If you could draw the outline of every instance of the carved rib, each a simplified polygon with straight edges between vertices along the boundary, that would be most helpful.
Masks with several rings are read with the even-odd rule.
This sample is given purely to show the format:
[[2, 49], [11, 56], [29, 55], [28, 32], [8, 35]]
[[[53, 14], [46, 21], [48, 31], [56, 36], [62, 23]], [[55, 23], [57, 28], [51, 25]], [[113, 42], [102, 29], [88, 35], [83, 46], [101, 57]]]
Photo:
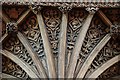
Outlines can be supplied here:
[[109, 60], [100, 67], [89, 76], [86, 78], [96, 78], [107, 69], [111, 66], [119, 61], [120, 61], [120, 55], [116, 56]]
[[77, 78], [83, 78], [89, 67], [92, 62], [99, 52], [105, 45], [109, 40], [111, 38], [110, 34], [107, 34], [96, 46], [92, 51], [86, 60], [83, 64], [81, 68], [80, 69], [79, 74], [78, 72]]
[[31, 78], [39, 78], [35, 72], [34, 72], [33, 68], [32, 68], [27, 64], [23, 61], [21, 60], [13, 54], [10, 52], [6, 50], [1, 50], [0, 53], [2, 53], [2, 54], [10, 59], [22, 68]]
[[110, 27], [112, 24], [111, 22], [100, 9], [98, 12], [98, 13], [100, 17], [105, 24]]
[[75, 66], [77, 62], [78, 56], [79, 58], [79, 53], [80, 53], [83, 42], [85, 37], [90, 24], [94, 14], [89, 14], [87, 18], [86, 19], [85, 23], [83, 25], [80, 30], [80, 32], [77, 39], [75, 44], [75, 48], [73, 49], [73, 53], [72, 53], [69, 66], [68, 73], [68, 78], [73, 78], [74, 73], [75, 69], [76, 66]]
[[7, 78], [17, 80], [21, 80], [21, 79], [11, 75], [5, 73], [1, 73], [1, 77], [0, 75], [1, 78], [4, 78], [7, 79], [5, 78], [9, 79]]
[[40, 11], [37, 15], [38, 22], [41, 34], [43, 41], [44, 48], [46, 57], [47, 64], [49, 77], [52, 78], [56, 78], [55, 65], [53, 59], [53, 55], [51, 51], [50, 44], [50, 43], [48, 39], [47, 33], [43, 19], [41, 14]]
[[0, 16], [3, 20], [6, 24], [7, 23], [11, 21], [10, 20], [5, 14], [5, 13], [0, 11]]
[[47, 78], [47, 76], [41, 62], [39, 59], [40, 58], [36, 55], [38, 54], [33, 51], [31, 46], [27, 40], [25, 36], [24, 38], [24, 35], [21, 33], [19, 31], [17, 35], [22, 44], [24, 45], [30, 55], [36, 66], [39, 74], [40, 74], [41, 78]]
[[66, 13], [65, 15], [63, 12], [61, 26], [60, 39], [59, 51], [58, 62], [58, 78], [64, 78], [65, 74], [64, 76], [65, 72], [65, 54], [66, 50], [65, 52], [66, 48], [66, 40], [67, 26], [67, 20], [68, 14]]
[[25, 17], [29, 14], [30, 10], [29, 8], [18, 20], [16, 23], [18, 24], [22, 22]]
[[1, 44], [2, 42], [8, 35], [7, 33], [6, 33], [1, 37], [0, 42]]

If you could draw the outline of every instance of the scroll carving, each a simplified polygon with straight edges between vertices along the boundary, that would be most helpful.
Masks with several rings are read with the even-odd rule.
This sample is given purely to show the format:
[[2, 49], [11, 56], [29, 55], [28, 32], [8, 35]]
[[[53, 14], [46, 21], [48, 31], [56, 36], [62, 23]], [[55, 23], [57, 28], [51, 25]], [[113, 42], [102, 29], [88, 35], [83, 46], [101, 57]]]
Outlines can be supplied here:
[[29, 77], [24, 70], [23, 70], [16, 64], [6, 57], [4, 56], [2, 56], [3, 63], [2, 64], [2, 71], [3, 73], [7, 73], [8, 74], [19, 78], [23, 78], [27, 80], [27, 79], [31, 79]]
[[[67, 34], [67, 55], [66, 53], [67, 64], [69, 64], [70, 57], [72, 53], [76, 40], [77, 37], [79, 33], [80, 29], [83, 24], [84, 20], [87, 16], [87, 12], [81, 9], [79, 10], [80, 9], [76, 9], [69, 12], [70, 13], [68, 17], [69, 17], [68, 23]], [[67, 65], [66, 65], [67, 67], [69, 66]]]
[[30, 17], [26, 18], [28, 19], [23, 23], [22, 24], [21, 26], [24, 26], [20, 28], [21, 32], [26, 36], [32, 47], [34, 51], [38, 53], [38, 55], [41, 60], [43, 64], [47, 71], [47, 69], [45, 57], [44, 51], [43, 42], [40, 31], [38, 26], [37, 19], [34, 14], [31, 14]]
[[81, 51], [80, 55], [85, 57], [85, 54], [87, 56], [92, 50], [95, 46], [103, 37], [107, 32], [104, 31], [107, 27], [101, 22], [102, 21], [97, 18], [99, 17], [95, 17], [93, 20], [87, 33], [85, 39], [83, 43], [83, 47]]
[[102, 22], [99, 18], [98, 20], [98, 17], [94, 17], [93, 20], [94, 21], [92, 21], [87, 33], [82, 46], [81, 52], [80, 52], [78, 61], [76, 73], [77, 73], [85, 61], [86, 59], [92, 51], [100, 41], [107, 33], [105, 30], [107, 28]]
[[19, 43], [21, 42], [17, 39], [19, 38], [16, 38], [12, 36], [11, 35], [12, 39], [11, 37], [8, 41], [6, 41], [3, 47], [5, 49], [11, 52], [15, 55], [19, 57], [21, 59], [28, 63], [29, 65], [33, 65], [33, 62], [29, 54], [25, 48], [22, 44], [23, 43]]
[[52, 8], [43, 10], [43, 16], [47, 30], [49, 38], [51, 45], [52, 50], [53, 48], [53, 53], [56, 54], [58, 53], [58, 49], [59, 37], [60, 27], [59, 26], [61, 21], [60, 18], [61, 20], [61, 15], [60, 11], [59, 11], [56, 9], [50, 9]]
[[94, 71], [107, 61], [112, 58], [118, 55], [119, 53], [120, 55], [120, 43], [117, 42], [120, 40], [119, 36], [115, 37], [113, 37], [106, 45], [99, 53], [93, 61], [90, 67], [89, 68], [87, 75], [88, 75]]

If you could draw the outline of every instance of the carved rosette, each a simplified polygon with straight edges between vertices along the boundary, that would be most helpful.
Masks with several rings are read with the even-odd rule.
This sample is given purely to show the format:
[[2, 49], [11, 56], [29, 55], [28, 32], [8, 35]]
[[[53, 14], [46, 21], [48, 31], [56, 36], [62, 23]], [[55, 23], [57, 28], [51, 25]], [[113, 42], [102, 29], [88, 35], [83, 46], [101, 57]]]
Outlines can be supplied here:
[[6, 24], [6, 32], [9, 33], [17, 33], [18, 32], [18, 28], [16, 23], [14, 22], [10, 22]]
[[97, 12], [99, 8], [95, 7], [87, 7], [86, 10], [91, 14], [95, 14], [96, 12], [96, 10]]

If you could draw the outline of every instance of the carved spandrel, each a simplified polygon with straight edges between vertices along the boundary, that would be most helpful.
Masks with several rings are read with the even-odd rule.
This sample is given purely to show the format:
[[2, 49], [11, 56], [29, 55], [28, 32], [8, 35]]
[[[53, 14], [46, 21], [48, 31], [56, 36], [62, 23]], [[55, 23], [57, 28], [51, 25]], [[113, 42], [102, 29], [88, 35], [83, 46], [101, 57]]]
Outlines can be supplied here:
[[120, 54], [120, 45], [119, 47], [120, 43], [118, 41], [120, 40], [119, 36], [118, 36], [114, 38], [112, 37], [111, 39], [104, 47], [99, 53], [93, 61], [91, 65], [88, 70], [87, 75], [91, 74], [91, 73], [97, 69], [107, 61], [116, 56]]
[[105, 26], [101, 20], [97, 18], [100, 18], [97, 16], [95, 17], [94, 17], [88, 30], [85, 38], [83, 43], [82, 48], [79, 54], [79, 57], [77, 65], [76, 74], [77, 74], [79, 70], [82, 66], [84, 63], [86, 59], [90, 54], [92, 51], [100, 41], [101, 39], [102, 41], [102, 38], [108, 33], [104, 30], [108, 27], [106, 26]]
[[[69, 64], [70, 57], [72, 53], [76, 40], [77, 37], [79, 33], [80, 29], [82, 26], [84, 21], [88, 14], [87, 11], [86, 11], [82, 9], [75, 9], [77, 8], [73, 9], [73, 10], [69, 12], [68, 19], [67, 35], [67, 55], [66, 53], [67, 64]], [[69, 66], [67, 65], [66, 65], [67, 67]]]
[[98, 17], [95, 17], [93, 20], [87, 33], [85, 39], [83, 43], [83, 47], [80, 54], [85, 56], [84, 57], [86, 56], [84, 55], [88, 55], [95, 46], [102, 38], [107, 32], [105, 32], [105, 30], [107, 27], [103, 24], [101, 20], [98, 20]]
[[2, 72], [16, 77], [21, 78], [25, 78], [27, 80], [29, 77], [24, 70], [22, 70], [20, 66], [19, 66], [9, 59], [7, 57], [3, 56], [2, 57], [2, 62], [3, 60], [2, 65]]
[[13, 38], [11, 38], [4, 43], [3, 48], [11, 52], [18, 57], [23, 60], [30, 65], [33, 66], [33, 62], [29, 54], [25, 48], [22, 44], [22, 43], [19, 42], [21, 41], [17, 40], [19, 39], [12, 36], [11, 37]]
[[53, 53], [57, 54], [58, 52], [58, 45], [59, 39], [58, 41], [59, 37], [60, 27], [59, 27], [61, 20], [60, 21], [61, 17], [61, 14], [59, 10], [50, 8], [51, 9], [44, 9], [43, 12], [42, 12], [45, 23], [47, 29], [48, 35], [51, 45], [52, 49], [53, 49]]
[[47, 69], [45, 57], [44, 51], [43, 42], [40, 31], [38, 25], [37, 19], [35, 15], [33, 14], [29, 15], [29, 17], [24, 21], [26, 22], [24, 22], [19, 26], [23, 26], [24, 27], [20, 27], [20, 31], [25, 35], [30, 43], [33, 50], [38, 53], [38, 55], [43, 64], [47, 71]]

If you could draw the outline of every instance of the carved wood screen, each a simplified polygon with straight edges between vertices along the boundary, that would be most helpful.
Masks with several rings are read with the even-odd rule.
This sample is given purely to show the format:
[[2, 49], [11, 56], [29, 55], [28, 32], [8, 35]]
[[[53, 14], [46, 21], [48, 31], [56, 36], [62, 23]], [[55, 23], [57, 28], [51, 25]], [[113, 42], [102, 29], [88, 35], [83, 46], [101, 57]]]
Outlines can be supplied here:
[[6, 3], [2, 3], [2, 8], [0, 11], [0, 29], [2, 29], [2, 34], [0, 39], [0, 43], [2, 43], [2, 48], [0, 52], [2, 55], [2, 73], [3, 77], [8, 77], [15, 78], [19, 80], [20, 78], [30, 80], [34, 78], [42, 79], [53, 78], [80, 78], [84, 79], [91, 78], [98, 78], [98, 80], [101, 78], [109, 78], [120, 75], [120, 61], [119, 63], [120, 57], [120, 6], [118, 2], [114, 3], [83, 3], [46, 3], [41, 3], [32, 5], [28, 3], [23, 4], [15, 3], [10, 4]]

